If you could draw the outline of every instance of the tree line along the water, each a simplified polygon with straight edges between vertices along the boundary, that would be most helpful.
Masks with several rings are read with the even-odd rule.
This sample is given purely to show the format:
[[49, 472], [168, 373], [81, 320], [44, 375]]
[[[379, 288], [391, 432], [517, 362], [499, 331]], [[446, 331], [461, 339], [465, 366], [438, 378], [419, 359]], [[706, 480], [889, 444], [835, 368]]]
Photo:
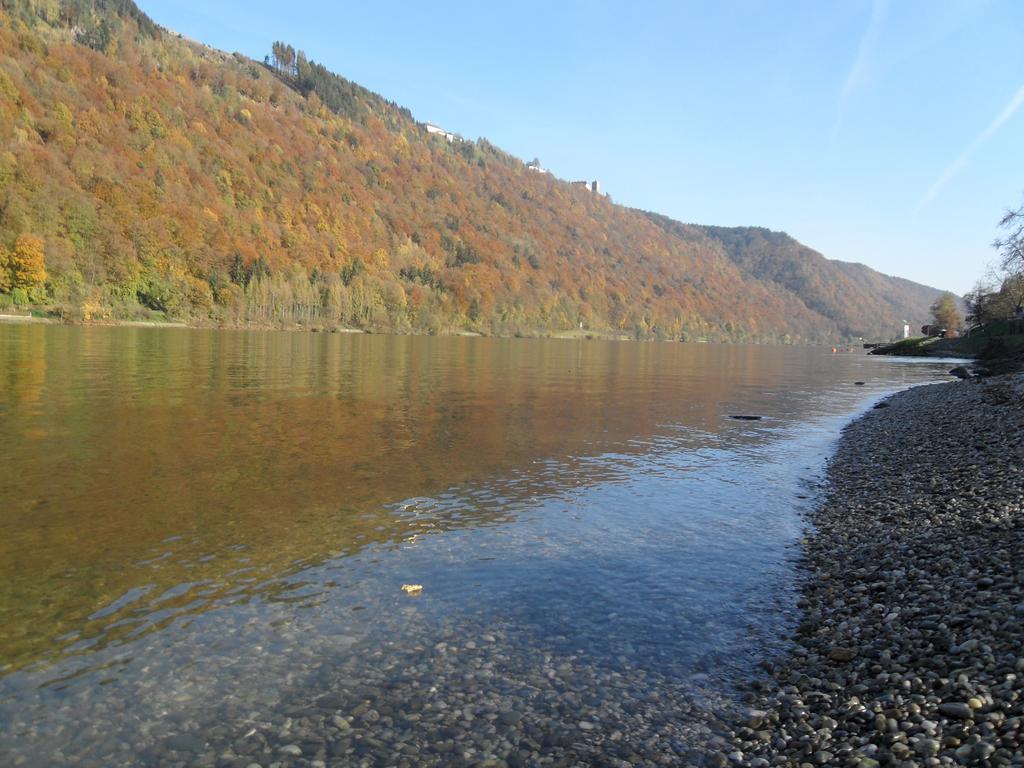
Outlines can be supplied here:
[[288, 43], [276, 43], [264, 63], [211, 49], [161, 29], [128, 0], [0, 0], [0, 243], [6, 264], [20, 265], [39, 243], [46, 262], [42, 271], [7, 266], [0, 303], [35, 306], [69, 319], [161, 317], [216, 323], [311, 322], [429, 333], [465, 329], [489, 333], [601, 331], [647, 338], [807, 341], [889, 332], [902, 314], [928, 310], [917, 293], [873, 305], [826, 293], [813, 302], [797, 287], [762, 279], [730, 259], [721, 240], [704, 235], [684, 236], [604, 197], [536, 172], [485, 140], [449, 142], [431, 135], [402, 108], [331, 72]]
[[1007, 210], [999, 224], [1004, 234], [994, 240], [993, 245], [998, 250], [999, 262], [986, 277], [982, 278], [965, 297], [968, 321], [975, 324], [984, 325], [997, 321], [1013, 319], [1024, 320], [1024, 203], [1016, 208]]
[[952, 293], [947, 292], [938, 297], [931, 307], [932, 323], [921, 328], [926, 335], [948, 334], [972, 336], [977, 333], [985, 340], [997, 340], [996, 346], [990, 349], [982, 347], [982, 355], [1005, 356], [1013, 354], [1011, 347], [1024, 347], [1024, 204], [1014, 209], [1009, 209], [997, 225], [1005, 232], [991, 243], [998, 253], [997, 261], [963, 298], [962, 304], [966, 311], [961, 314], [961, 304]]

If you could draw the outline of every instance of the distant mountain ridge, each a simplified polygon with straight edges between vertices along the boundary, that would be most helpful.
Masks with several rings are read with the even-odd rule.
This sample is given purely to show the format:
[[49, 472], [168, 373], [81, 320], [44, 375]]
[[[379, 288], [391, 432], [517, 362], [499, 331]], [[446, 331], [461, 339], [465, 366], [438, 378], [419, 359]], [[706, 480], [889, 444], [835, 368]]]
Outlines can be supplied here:
[[651, 219], [673, 229], [683, 238], [702, 235], [722, 245], [726, 255], [746, 274], [758, 280], [774, 284], [794, 295], [809, 309], [834, 322], [845, 337], [884, 336], [884, 331], [870, 318], [885, 318], [886, 324], [903, 313], [907, 323], [928, 317], [927, 310], [939, 293], [936, 289], [902, 278], [885, 275], [862, 264], [828, 259], [785, 233], [758, 227], [724, 227], [705, 225], [681, 225], [652, 213]]
[[939, 291], [853, 264], [830, 261], [786, 235], [763, 229], [689, 225], [615, 204], [595, 191], [536, 172], [484, 139], [467, 141], [427, 131], [407, 110], [331, 72], [289, 45], [275, 42], [265, 62], [215, 50], [162, 29], [128, 0], [0, 0], [0, 264], [28, 235], [45, 249], [47, 282], [0, 293], [0, 304], [34, 302], [71, 319], [159, 316], [222, 324], [349, 326], [398, 332], [441, 333], [468, 330], [489, 334], [606, 333], [662, 339], [833, 343], [842, 338], [894, 336], [906, 321], [921, 325]]

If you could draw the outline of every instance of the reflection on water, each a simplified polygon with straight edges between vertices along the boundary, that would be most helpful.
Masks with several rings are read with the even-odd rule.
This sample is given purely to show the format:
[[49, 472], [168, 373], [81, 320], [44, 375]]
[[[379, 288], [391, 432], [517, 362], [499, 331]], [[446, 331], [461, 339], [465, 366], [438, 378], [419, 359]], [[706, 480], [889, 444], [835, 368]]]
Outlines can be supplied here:
[[[229, 743], [235, 758], [309, 759], [430, 762], [421, 745], [453, 744], [430, 758], [445, 763], [570, 748], [580, 740], [638, 726], [634, 710], [615, 712], [630, 697], [665, 696], [642, 725], [655, 730], [658, 707], [688, 707], [697, 688], [716, 689], [770, 651], [788, 606], [788, 547], [798, 533], [804, 481], [815, 473], [842, 417], [875, 393], [935, 377], [936, 367], [800, 349], [691, 345], [22, 326], [0, 328], [0, 671], [0, 762], [203, 761]], [[522, 746], [523, 733], [556, 734], [591, 686], [612, 692], [592, 716], [606, 723], [536, 750]], [[435, 733], [407, 706], [425, 696], [417, 712], [431, 712], [430, 695], [466, 702], [456, 718], [448, 703]], [[462, 709], [498, 711], [485, 728]], [[425, 584], [423, 595], [410, 598], [398, 589], [405, 581]], [[368, 701], [382, 720], [363, 723], [358, 709]], [[730, 420], [737, 412], [764, 415], [757, 423]]]

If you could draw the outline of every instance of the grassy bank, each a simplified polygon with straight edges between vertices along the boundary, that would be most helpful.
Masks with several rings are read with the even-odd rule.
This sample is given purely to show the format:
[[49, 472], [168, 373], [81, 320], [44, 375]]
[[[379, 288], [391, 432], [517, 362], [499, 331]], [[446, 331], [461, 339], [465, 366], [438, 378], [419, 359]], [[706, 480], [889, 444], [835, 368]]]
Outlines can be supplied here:
[[[935, 337], [918, 337], [901, 340], [872, 350], [869, 354], [911, 357], [950, 357], [973, 358], [988, 364], [1024, 359], [1024, 321], [1000, 321], [972, 331], [958, 338], [946, 339]], [[1009, 366], [1005, 370], [1014, 370], [1017, 366]]]

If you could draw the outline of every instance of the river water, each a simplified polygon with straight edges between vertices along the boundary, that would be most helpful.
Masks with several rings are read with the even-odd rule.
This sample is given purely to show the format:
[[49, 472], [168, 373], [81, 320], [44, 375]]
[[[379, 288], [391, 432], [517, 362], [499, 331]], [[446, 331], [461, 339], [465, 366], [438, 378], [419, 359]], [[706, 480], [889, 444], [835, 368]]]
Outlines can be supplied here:
[[[949, 364], [910, 363], [824, 349], [555, 340], [510, 340], [131, 328], [5, 326], [0, 338], [0, 765], [388, 765], [681, 764], [737, 700], [734, 685], [755, 672], [757, 663], [781, 652], [795, 614], [795, 562], [803, 515], [815, 501], [825, 460], [842, 424], [885, 392], [941, 378]], [[423, 585], [419, 594], [403, 593], [402, 584]]]

